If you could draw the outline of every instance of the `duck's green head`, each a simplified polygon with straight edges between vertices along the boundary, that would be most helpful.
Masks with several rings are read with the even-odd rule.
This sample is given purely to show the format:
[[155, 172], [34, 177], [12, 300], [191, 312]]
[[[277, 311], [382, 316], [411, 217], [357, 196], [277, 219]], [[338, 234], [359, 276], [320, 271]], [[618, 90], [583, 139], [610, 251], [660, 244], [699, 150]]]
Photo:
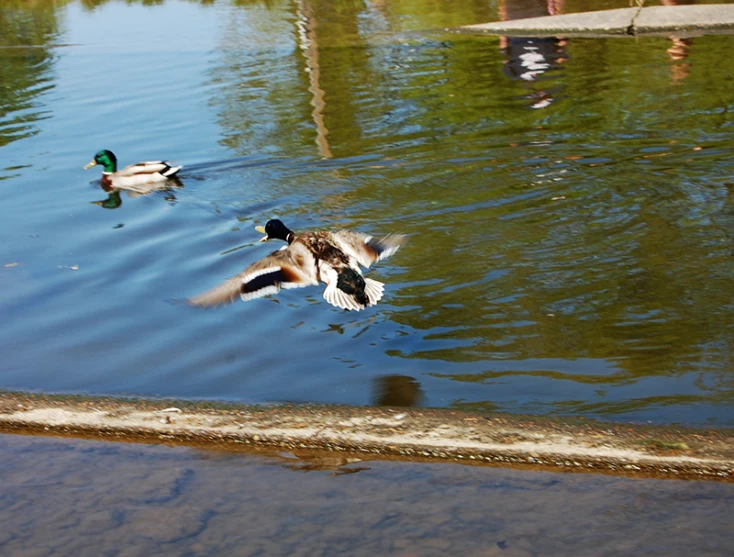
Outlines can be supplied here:
[[277, 219], [272, 219], [267, 222], [265, 226], [257, 226], [255, 230], [266, 235], [259, 242], [264, 242], [273, 239], [278, 239], [289, 242], [289, 239], [293, 233], [292, 231], [285, 226], [283, 222]]
[[94, 159], [84, 166], [84, 169], [88, 169], [98, 164], [104, 167], [105, 172], [116, 172], [117, 168], [117, 160], [115, 155], [110, 151], [105, 149], [100, 151], [95, 155]]

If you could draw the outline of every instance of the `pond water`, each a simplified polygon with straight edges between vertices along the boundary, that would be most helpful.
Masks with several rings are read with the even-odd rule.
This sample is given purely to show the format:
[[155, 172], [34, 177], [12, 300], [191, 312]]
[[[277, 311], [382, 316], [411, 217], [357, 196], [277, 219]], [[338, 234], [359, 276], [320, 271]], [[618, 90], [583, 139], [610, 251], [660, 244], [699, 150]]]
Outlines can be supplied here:
[[217, 453], [186, 448], [1, 435], [0, 449], [3, 465], [3, 485], [0, 497], [0, 548], [4, 555], [73, 555], [79, 557], [113, 555], [152, 557], [178, 555], [214, 556], [315, 555], [478, 556], [485, 557], [575, 556], [594, 557], [628, 555], [672, 557], [718, 557], [730, 555], [734, 485], [715, 482], [645, 480], [587, 474], [559, 474], [441, 464], [349, 460], [345, 457], [287, 453], [263, 455]]
[[[242, 402], [403, 403], [471, 410], [574, 414], [618, 420], [734, 424], [734, 159], [731, 155], [734, 106], [734, 37], [607, 39], [529, 39], [465, 36], [443, 31], [445, 27], [537, 14], [535, 3], [373, 0], [358, 2], [325, 0], [116, 2], [90, 1], [27, 2], [0, 0], [0, 315], [0, 388], [237, 400]], [[278, 296], [205, 311], [174, 303], [209, 288], [275, 249], [259, 242], [254, 227], [277, 215], [295, 230], [348, 227], [371, 233], [405, 232], [411, 241], [393, 257], [378, 264], [370, 274], [387, 285], [382, 303], [359, 313], [339, 311], [322, 300], [322, 288], [282, 291]], [[101, 191], [98, 170], [81, 170], [100, 148], [113, 149], [122, 164], [163, 157], [185, 164], [178, 186], [143, 196]], [[629, 5], [621, 0], [559, 4], [567, 12]]]

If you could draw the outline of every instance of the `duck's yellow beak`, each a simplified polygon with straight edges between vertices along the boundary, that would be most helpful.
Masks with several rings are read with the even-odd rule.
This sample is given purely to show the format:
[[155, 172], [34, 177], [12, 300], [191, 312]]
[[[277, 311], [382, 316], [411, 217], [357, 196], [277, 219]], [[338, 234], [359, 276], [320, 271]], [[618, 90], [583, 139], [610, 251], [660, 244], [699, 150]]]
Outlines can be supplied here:
[[258, 233], [266, 234], [264, 237], [259, 240], [259, 242], [264, 242], [268, 241], [268, 237], [264, 226], [256, 226], [255, 229]]
[[91, 161], [83, 167], [85, 170], [90, 168], [96, 165], [98, 163], [94, 160]]

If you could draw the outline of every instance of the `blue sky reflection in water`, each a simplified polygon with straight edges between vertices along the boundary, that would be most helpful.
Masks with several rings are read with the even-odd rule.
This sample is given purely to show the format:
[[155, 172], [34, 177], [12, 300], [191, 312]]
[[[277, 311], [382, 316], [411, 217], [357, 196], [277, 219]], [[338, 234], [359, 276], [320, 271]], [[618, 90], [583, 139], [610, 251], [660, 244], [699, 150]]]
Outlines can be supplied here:
[[[733, 289], [734, 171], [731, 154], [734, 37], [622, 39], [521, 39], [456, 36], [432, 30], [530, 13], [523, 4], [399, 2], [334, 3], [330, 0], [257, 2], [24, 2], [0, 0], [0, 131], [0, 228], [5, 239], [0, 254], [0, 388], [267, 401], [373, 403], [384, 376], [413, 377], [421, 387], [423, 404], [467, 409], [564, 414], [659, 422], [732, 424], [734, 315]], [[408, 247], [375, 268], [372, 276], [388, 284], [383, 302], [363, 313], [345, 313], [324, 303], [320, 289], [281, 292], [280, 296], [205, 312], [169, 302], [206, 290], [275, 248], [258, 243], [254, 226], [276, 215], [293, 228], [351, 227], [369, 233], [403, 232], [412, 236]], [[80, 169], [101, 148], [113, 149], [122, 164], [162, 157], [184, 163], [180, 188], [110, 200], [98, 185], [98, 172]], [[564, 12], [628, 5], [625, 1], [561, 4]], [[396, 377], [394, 385], [416, 384]]]

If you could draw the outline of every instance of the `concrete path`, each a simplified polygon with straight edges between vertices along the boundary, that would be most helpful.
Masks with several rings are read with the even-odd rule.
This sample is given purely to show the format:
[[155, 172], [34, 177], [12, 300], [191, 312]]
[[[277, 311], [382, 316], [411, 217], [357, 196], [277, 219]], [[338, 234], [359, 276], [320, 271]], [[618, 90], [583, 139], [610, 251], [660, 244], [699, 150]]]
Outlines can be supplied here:
[[0, 393], [0, 433], [84, 436], [98, 439], [169, 443], [230, 449], [278, 447], [289, 450], [303, 449], [386, 458], [443, 460], [492, 465], [602, 472], [617, 474], [734, 481], [734, 430], [646, 426], [597, 422], [590, 420], [499, 414], [481, 415], [441, 409], [295, 406], [254, 407], [226, 404], [102, 398], [88, 398]]
[[683, 35], [734, 32], [734, 4], [711, 5], [661, 6], [639, 8], [630, 8], [551, 16], [465, 26], [458, 28], [460, 32], [523, 36], [563, 35], [568, 36], [584, 36], [662, 34], [673, 33]]

